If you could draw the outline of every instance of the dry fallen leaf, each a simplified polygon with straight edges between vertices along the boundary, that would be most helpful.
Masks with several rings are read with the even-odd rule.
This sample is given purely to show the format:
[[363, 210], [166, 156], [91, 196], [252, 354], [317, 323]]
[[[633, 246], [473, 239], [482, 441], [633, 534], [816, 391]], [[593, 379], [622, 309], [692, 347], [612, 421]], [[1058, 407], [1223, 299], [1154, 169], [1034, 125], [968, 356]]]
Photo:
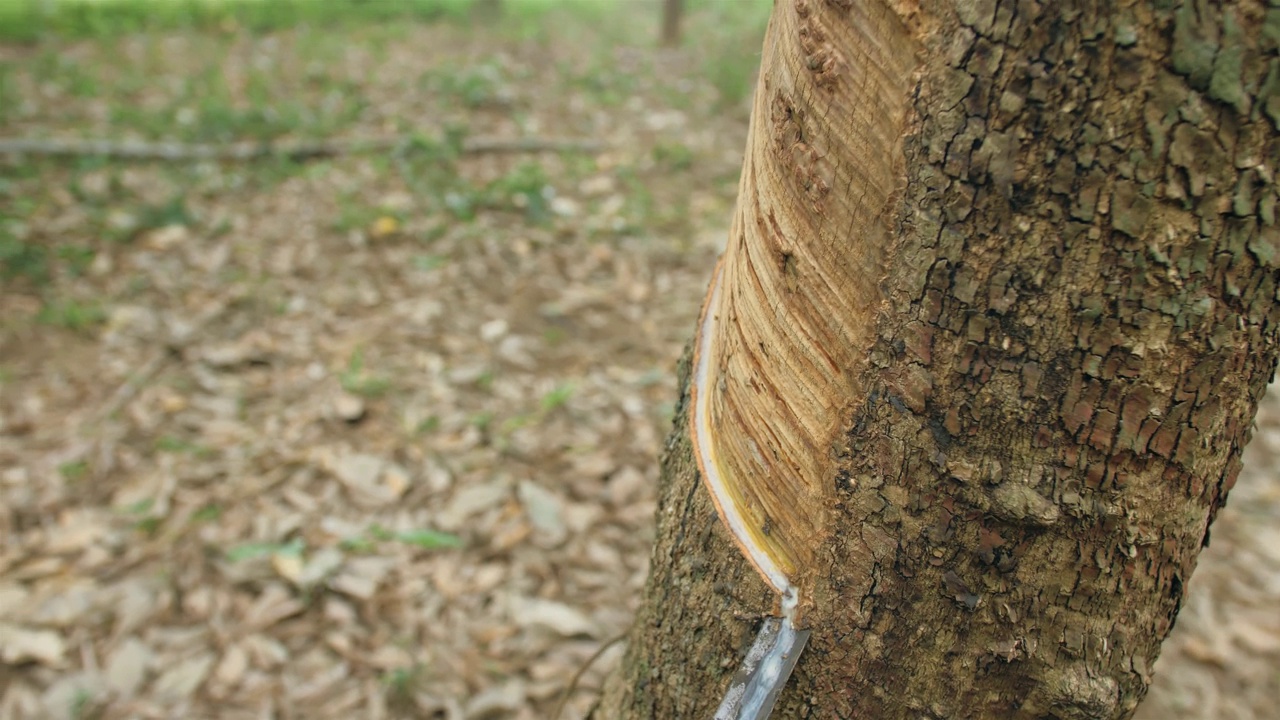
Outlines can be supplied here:
[[[267, 586], [249, 609], [245, 612], [243, 622], [247, 628], [257, 631], [264, 630], [285, 619], [293, 616], [303, 611], [306, 607], [281, 585], [273, 583]], [[272, 559], [283, 557], [277, 553]]]
[[126, 698], [133, 697], [142, 686], [154, 661], [154, 654], [145, 643], [133, 637], [126, 637], [115, 649], [104, 664], [104, 672], [106, 687], [119, 697]]
[[155, 682], [154, 691], [159, 697], [171, 701], [185, 700], [204, 682], [215, 660], [215, 656], [211, 653], [204, 652], [180, 662], [163, 671]]
[[383, 215], [376, 219], [370, 228], [370, 236], [377, 240], [394, 234], [398, 232], [400, 228], [399, 222], [395, 217]]
[[63, 637], [56, 631], [30, 628], [0, 622], [0, 658], [7, 664], [13, 665], [33, 661], [51, 667], [60, 667], [63, 663], [66, 647]]
[[562, 516], [563, 501], [555, 494], [530, 480], [522, 480], [517, 487], [517, 495], [531, 522], [541, 538], [550, 546], [558, 545], [567, 538], [567, 529]]
[[456, 531], [462, 529], [473, 516], [498, 505], [510, 497], [510, 485], [504, 481], [492, 481], [490, 482], [462, 487], [455, 492], [452, 500], [437, 514], [437, 525], [446, 531]]
[[351, 559], [329, 583], [334, 590], [361, 600], [367, 600], [373, 597], [380, 583], [396, 563], [395, 559], [387, 558], [362, 557]]
[[333, 403], [334, 413], [341, 419], [348, 422], [356, 422], [364, 417], [366, 413], [366, 407], [364, 401], [359, 397], [349, 393], [343, 392], [335, 398]]
[[220, 690], [220, 694], [228, 692], [241, 683], [245, 676], [249, 666], [249, 656], [239, 644], [233, 644], [224, 652], [214, 671], [211, 681]]
[[598, 632], [597, 625], [581, 611], [569, 605], [554, 601], [532, 598], [513, 597], [510, 602], [510, 615], [512, 620], [523, 627], [550, 631], [564, 637], [570, 637], [582, 635], [595, 636]]
[[465, 716], [467, 720], [486, 720], [502, 717], [509, 717], [518, 710], [525, 701], [526, 695], [526, 686], [521, 680], [512, 680], [486, 690], [473, 697], [468, 702], [465, 709]]

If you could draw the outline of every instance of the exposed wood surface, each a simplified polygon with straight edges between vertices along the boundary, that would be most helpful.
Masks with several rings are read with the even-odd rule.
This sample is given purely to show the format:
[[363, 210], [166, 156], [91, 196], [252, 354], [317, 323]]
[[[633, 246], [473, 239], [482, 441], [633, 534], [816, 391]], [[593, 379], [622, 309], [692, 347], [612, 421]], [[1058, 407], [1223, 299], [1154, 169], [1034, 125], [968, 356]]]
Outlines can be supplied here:
[[716, 318], [710, 347], [710, 421], [718, 468], [734, 497], [721, 511], [738, 515], [749, 536], [742, 542], [761, 547], [794, 583], [813, 566], [814, 553], [828, 531], [826, 525], [837, 441], [851, 405], [862, 395], [856, 380], [867, 358], [874, 321], [881, 307], [882, 256], [890, 241], [885, 212], [892, 194], [902, 181], [899, 143], [904, 131], [914, 44], [897, 14], [875, 3], [854, 3], [847, 18], [785, 2], [775, 11], [765, 49], [737, 206], [724, 259], [724, 288], [717, 306], [708, 309]]

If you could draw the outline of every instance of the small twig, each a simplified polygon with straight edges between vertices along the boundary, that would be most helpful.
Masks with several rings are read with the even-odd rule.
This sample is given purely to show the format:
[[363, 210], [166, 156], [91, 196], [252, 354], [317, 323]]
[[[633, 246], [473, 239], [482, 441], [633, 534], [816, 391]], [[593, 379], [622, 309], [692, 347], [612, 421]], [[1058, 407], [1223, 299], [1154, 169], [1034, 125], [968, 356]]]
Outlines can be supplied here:
[[551, 715], [551, 720], [559, 720], [571, 696], [575, 690], [580, 680], [593, 663], [597, 660], [611, 647], [627, 637], [627, 633], [623, 633], [608, 640], [599, 647], [582, 665], [573, 676], [561, 697], [554, 711]]
[[[49, 157], [78, 157], [91, 156], [122, 160], [198, 161], [203, 160], [230, 161], [252, 161], [270, 157], [301, 161], [351, 154], [383, 152], [412, 143], [413, 136], [401, 137], [319, 141], [240, 142], [223, 144], [192, 144], [173, 142], [124, 141], [93, 139], [0, 138], [0, 155], [29, 155]], [[598, 152], [607, 146], [596, 141], [561, 138], [464, 138], [459, 151], [468, 154], [560, 152]]]

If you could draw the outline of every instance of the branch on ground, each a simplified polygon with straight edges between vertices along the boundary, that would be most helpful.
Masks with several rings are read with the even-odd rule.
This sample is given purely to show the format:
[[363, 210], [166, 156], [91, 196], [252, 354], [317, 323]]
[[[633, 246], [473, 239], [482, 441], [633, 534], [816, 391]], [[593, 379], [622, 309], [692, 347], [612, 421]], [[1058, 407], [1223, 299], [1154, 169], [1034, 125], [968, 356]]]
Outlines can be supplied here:
[[[0, 138], [0, 155], [28, 155], [50, 157], [99, 157], [122, 160], [191, 161], [195, 160], [246, 161], [275, 158], [303, 161], [343, 155], [382, 152], [408, 147], [416, 140], [414, 136], [323, 141], [243, 142], [220, 144], [192, 144], [172, 142], [123, 141], [95, 139]], [[560, 138], [521, 138], [511, 139], [478, 137], [461, 140], [458, 151], [467, 154], [529, 153], [546, 152], [569, 153], [592, 153], [604, 149], [608, 145], [597, 141]]]

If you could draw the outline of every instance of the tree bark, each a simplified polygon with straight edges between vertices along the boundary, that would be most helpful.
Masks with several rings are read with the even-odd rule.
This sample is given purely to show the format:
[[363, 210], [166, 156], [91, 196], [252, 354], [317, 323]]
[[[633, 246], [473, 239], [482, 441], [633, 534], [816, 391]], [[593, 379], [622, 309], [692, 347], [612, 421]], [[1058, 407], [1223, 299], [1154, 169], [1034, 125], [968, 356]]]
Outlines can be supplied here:
[[[812, 639], [773, 716], [861, 718], [1128, 718], [1146, 692], [1160, 643], [1170, 630], [1211, 523], [1236, 479], [1258, 401], [1276, 366], [1280, 242], [1274, 174], [1280, 158], [1280, 2], [1039, 0], [777, 0], [766, 40], [739, 200], [725, 256], [714, 341], [713, 430], [725, 456], [716, 465], [742, 495], [745, 516], [764, 520], [757, 533], [802, 588]], [[687, 390], [665, 455], [651, 573], [625, 656], [595, 713], [602, 718], [710, 718], [757, 625], [754, 617], [775, 610], [776, 597], [727, 532], [701, 483], [689, 436]]]

